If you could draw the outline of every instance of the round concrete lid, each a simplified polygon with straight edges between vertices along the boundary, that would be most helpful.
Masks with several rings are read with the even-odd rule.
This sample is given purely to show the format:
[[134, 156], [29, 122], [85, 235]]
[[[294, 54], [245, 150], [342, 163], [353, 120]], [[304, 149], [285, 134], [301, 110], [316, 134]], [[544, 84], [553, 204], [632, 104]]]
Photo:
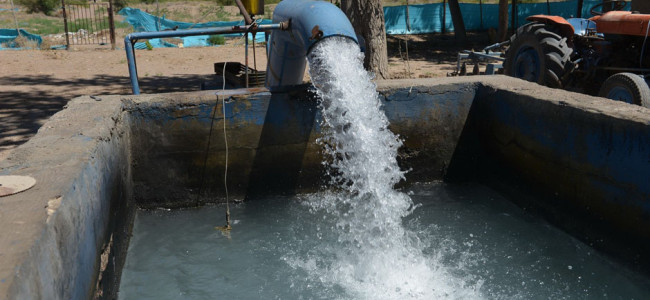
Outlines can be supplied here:
[[2, 175], [1, 175], [0, 176], [0, 197], [12, 195], [26, 190], [34, 186], [36, 182], [34, 178], [27, 176]]

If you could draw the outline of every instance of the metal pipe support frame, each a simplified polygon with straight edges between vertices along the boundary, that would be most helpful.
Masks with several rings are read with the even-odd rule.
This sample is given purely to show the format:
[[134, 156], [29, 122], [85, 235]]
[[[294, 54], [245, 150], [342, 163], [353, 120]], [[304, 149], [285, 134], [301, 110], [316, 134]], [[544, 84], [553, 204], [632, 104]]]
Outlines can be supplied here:
[[209, 35], [218, 34], [240, 33], [257, 32], [261, 31], [265, 32], [278, 29], [283, 30], [287, 30], [289, 26], [288, 23], [267, 24], [259, 24], [239, 26], [225, 27], [202, 28], [181, 30], [172, 30], [152, 32], [140, 32], [128, 34], [124, 39], [130, 79], [132, 86], [132, 91], [134, 95], [139, 95], [140, 91], [137, 72], [137, 67], [134, 52], [134, 45], [136, 41], [140, 40], [158, 38], [184, 37], [189, 36]]

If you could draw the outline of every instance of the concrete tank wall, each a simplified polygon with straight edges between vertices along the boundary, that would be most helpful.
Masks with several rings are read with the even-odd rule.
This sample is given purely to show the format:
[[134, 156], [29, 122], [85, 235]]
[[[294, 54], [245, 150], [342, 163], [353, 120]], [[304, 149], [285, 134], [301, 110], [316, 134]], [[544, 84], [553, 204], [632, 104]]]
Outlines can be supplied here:
[[[209, 202], [222, 202], [225, 196], [224, 189], [225, 146], [223, 138], [223, 105], [214, 92], [133, 97], [128, 100], [127, 110], [131, 113], [133, 124], [134, 183], [136, 201], [140, 207], [184, 207]], [[288, 93], [252, 93], [243, 90], [229, 93], [226, 97], [226, 120], [228, 140], [228, 195], [237, 200], [264, 195], [315, 191], [324, 183], [321, 146], [315, 141], [322, 136], [320, 125], [321, 119], [314, 94], [305, 90]], [[477, 89], [477, 84], [470, 82], [431, 86], [420, 85], [413, 87], [385, 84], [379, 87], [382, 102], [391, 123], [390, 128], [404, 139], [404, 146], [400, 152], [400, 162], [405, 169], [411, 169], [406, 178], [415, 181], [429, 181], [442, 178], [455, 148]]]
[[[313, 95], [303, 89], [289, 93], [272, 95], [263, 90], [231, 91], [217, 96], [214, 91], [140, 96], [103, 96], [100, 102], [87, 97], [77, 98], [44, 125], [34, 138], [14, 151], [7, 160], [0, 162], [0, 174], [29, 175], [37, 179], [37, 186], [25, 192], [0, 199], [0, 298], [87, 298], [95, 289], [100, 272], [99, 288], [108, 298], [114, 295], [135, 207], [189, 206], [222, 200], [225, 150], [221, 99], [226, 98], [226, 123], [229, 146], [228, 184], [233, 198], [252, 199], [262, 195], [313, 191], [324, 182], [321, 147], [316, 141], [321, 135], [320, 116]], [[405, 141], [398, 158], [410, 182], [443, 179], [450, 181], [479, 180], [509, 194], [522, 206], [535, 209], [580, 238], [599, 246], [616, 245], [614, 253], [635, 262], [648, 262], [644, 251], [650, 250], [650, 183], [650, 110], [608, 100], [551, 89], [503, 76], [388, 81], [378, 83], [381, 100], [393, 130]]]
[[[468, 126], [480, 140], [485, 153], [481, 162], [489, 172], [488, 181], [495, 185], [523, 186], [530, 193], [537, 195], [533, 201], [524, 204], [542, 209], [551, 218], [576, 233], [593, 245], [605, 247], [621, 243], [613, 242], [612, 236], [625, 241], [625, 248], [637, 249], [650, 247], [650, 142], [650, 110], [641, 107], [548, 89], [538, 94], [530, 93], [538, 89], [534, 86], [528, 89], [510, 90], [484, 90], [475, 102]], [[649, 263], [638, 250], [629, 253]]]
[[[109, 273], [121, 270], [120, 259], [129, 241], [117, 229], [124, 230], [130, 222], [129, 217], [133, 207], [129, 202], [131, 198], [131, 171], [128, 151], [130, 140], [127, 120], [122, 112], [119, 98], [105, 98], [100, 102], [87, 97], [81, 97], [70, 102], [67, 108], [53, 116], [30, 141], [16, 149], [7, 160], [0, 162], [0, 174], [25, 175], [34, 177], [37, 181], [33, 188], [15, 195], [0, 198], [0, 299], [89, 299], [96, 286], [96, 279], [102, 267]], [[103, 267], [100, 258], [101, 253], [106, 254]], [[103, 282], [109, 290], [110, 282]]]

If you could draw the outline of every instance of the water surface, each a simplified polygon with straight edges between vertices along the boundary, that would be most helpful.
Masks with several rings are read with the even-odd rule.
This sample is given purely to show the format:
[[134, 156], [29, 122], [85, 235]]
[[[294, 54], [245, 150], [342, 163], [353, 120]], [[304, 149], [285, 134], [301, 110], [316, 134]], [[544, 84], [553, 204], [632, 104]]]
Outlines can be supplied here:
[[[120, 287], [119, 298], [124, 299], [390, 299], [394, 295], [358, 278], [350, 278], [331, 271], [340, 268], [342, 254], [330, 250], [342, 242], [335, 221], [327, 211], [315, 210], [310, 202], [316, 194], [292, 198], [274, 198], [230, 206], [235, 223], [230, 238], [213, 228], [224, 224], [224, 206], [218, 206], [174, 211], [160, 210], [138, 212]], [[408, 282], [408, 275], [423, 269], [381, 270], [383, 275], [394, 280], [401, 298], [422, 298], [434, 294], [442, 298], [513, 299], [599, 299], [609, 298], [650, 299], [650, 281], [603, 256], [591, 248], [538, 218], [527, 214], [492, 190], [480, 185], [451, 185], [443, 183], [417, 184], [406, 191], [418, 206], [403, 222], [405, 230], [416, 240], [425, 264], [431, 272], [428, 285], [415, 288], [400, 285]], [[358, 270], [360, 278], [370, 271], [370, 281], [376, 279], [370, 270]], [[388, 257], [400, 261], [402, 257]]]

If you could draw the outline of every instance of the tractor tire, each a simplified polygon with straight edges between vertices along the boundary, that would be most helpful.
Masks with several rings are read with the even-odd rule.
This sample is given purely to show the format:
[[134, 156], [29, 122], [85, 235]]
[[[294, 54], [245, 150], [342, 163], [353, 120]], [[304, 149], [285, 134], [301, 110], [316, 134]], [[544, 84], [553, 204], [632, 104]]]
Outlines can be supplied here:
[[610, 99], [638, 105], [648, 108], [650, 108], [650, 89], [644, 79], [638, 75], [631, 73], [618, 73], [609, 77], [603, 84], [598, 94], [598, 96]]
[[516, 33], [510, 39], [510, 46], [505, 53], [504, 70], [506, 75], [537, 83], [554, 88], [563, 88], [562, 77], [569, 71], [570, 57], [573, 51], [567, 44], [567, 39], [557, 34], [550, 30], [550, 26], [542, 23], [530, 23], [519, 28]]

